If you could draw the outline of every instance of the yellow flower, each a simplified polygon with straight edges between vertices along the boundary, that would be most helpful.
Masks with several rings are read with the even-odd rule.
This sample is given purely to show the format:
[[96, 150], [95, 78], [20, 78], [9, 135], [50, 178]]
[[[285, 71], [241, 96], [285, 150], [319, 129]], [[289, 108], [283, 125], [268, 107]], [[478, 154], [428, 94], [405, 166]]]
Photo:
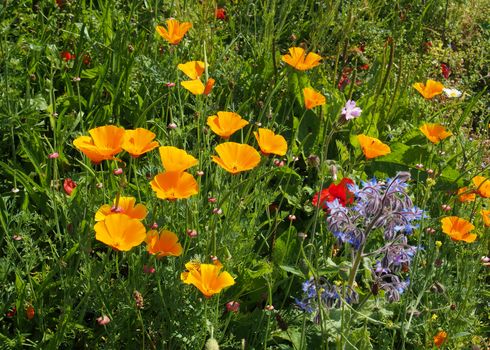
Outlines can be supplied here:
[[303, 92], [305, 107], [308, 110], [318, 106], [325, 105], [326, 102], [326, 98], [322, 94], [311, 88], [307, 87], [303, 89]]
[[449, 235], [452, 240], [456, 241], [461, 240], [470, 243], [476, 240], [477, 236], [476, 234], [469, 234], [475, 227], [468, 221], [462, 218], [455, 216], [445, 217], [445, 218], [441, 219], [442, 226], [442, 230], [445, 234]]
[[315, 67], [319, 65], [322, 57], [317, 54], [309, 52], [305, 58], [305, 49], [298, 47], [289, 48], [289, 54], [283, 55], [282, 60], [291, 66], [299, 70], [303, 71], [308, 70]]
[[241, 118], [241, 116], [236, 113], [230, 112], [217, 112], [217, 115], [209, 116], [207, 120], [207, 124], [211, 129], [215, 133], [225, 139], [228, 139], [232, 134], [241, 129], [245, 126], [249, 124], [249, 122]]
[[256, 167], [260, 161], [260, 155], [254, 148], [248, 145], [231, 142], [228, 142], [217, 145], [215, 149], [219, 156], [212, 156], [212, 160], [225, 170], [233, 174], [236, 174], [240, 172], [250, 170]]
[[472, 180], [473, 183], [476, 189], [476, 193], [482, 197], [485, 198], [489, 198], [490, 196], [490, 179], [488, 179], [482, 176], [475, 176]]
[[146, 230], [143, 224], [138, 219], [134, 219], [125, 214], [116, 213], [112, 215], [106, 216], [105, 220], [96, 223], [94, 227], [96, 234], [96, 239], [101, 242], [119, 251], [128, 251], [134, 247], [140, 245], [144, 240], [146, 236]]
[[367, 159], [375, 158], [381, 156], [383, 156], [390, 153], [391, 151], [390, 147], [382, 142], [378, 139], [361, 134], [357, 136], [359, 143], [364, 154]]
[[170, 171], [166, 172], [157, 174], [150, 183], [151, 187], [155, 191], [158, 198], [172, 200], [189, 198], [189, 197], [198, 193], [198, 184], [192, 175], [186, 172]]
[[171, 146], [159, 146], [159, 152], [163, 166], [167, 172], [181, 172], [186, 170], [198, 164], [198, 160], [184, 150]]
[[442, 140], [452, 135], [452, 134], [453, 133], [446, 131], [445, 127], [440, 124], [435, 123], [431, 124], [430, 123], [426, 123], [421, 126], [420, 129], [425, 136], [433, 143], [436, 144], [440, 142]]
[[157, 136], [152, 132], [143, 128], [138, 128], [134, 130], [126, 130], [124, 134], [122, 148], [134, 157], [138, 157], [158, 147], [158, 142], [152, 140]]
[[490, 210], [486, 210], [484, 209], [479, 213], [481, 213], [483, 220], [484, 224], [486, 227], [490, 227]]
[[265, 155], [271, 154], [275, 154], [281, 156], [285, 155], [287, 151], [288, 146], [286, 141], [284, 137], [280, 135], [276, 135], [273, 131], [263, 128], [259, 128], [258, 133], [254, 131], [254, 135], [258, 143], [262, 153]]
[[178, 20], [171, 18], [166, 21], [167, 25], [167, 28], [161, 26], [157, 26], [156, 29], [157, 33], [161, 36], [171, 44], [176, 46], [182, 40], [184, 36], [187, 32], [193, 25], [189, 22], [184, 22], [180, 23]]
[[95, 221], [103, 221], [107, 216], [117, 214], [124, 214], [130, 217], [135, 219], [142, 220], [146, 217], [147, 213], [147, 208], [142, 204], [138, 204], [135, 206], [136, 199], [133, 197], [120, 197], [118, 203], [117, 208], [115, 207], [116, 199], [114, 201], [114, 205], [104, 205], [100, 207], [95, 216]]
[[413, 86], [424, 98], [429, 99], [433, 98], [433, 97], [442, 93], [443, 91], [444, 86], [439, 82], [432, 80], [428, 79], [430, 80], [427, 80], [426, 84], [422, 83], [417, 83], [413, 84]]
[[183, 64], [180, 64], [176, 67], [180, 70], [187, 76], [192, 80], [197, 79], [199, 79], [204, 72], [206, 67], [204, 62], [200, 61], [190, 61]]
[[178, 241], [177, 235], [171, 231], [163, 230], [159, 233], [154, 230], [150, 230], [147, 234], [145, 241], [147, 244], [147, 250], [150, 254], [155, 255], [159, 258], [166, 256], [181, 256], [183, 249], [181, 245]]
[[205, 297], [210, 297], [215, 294], [220, 293], [222, 289], [235, 284], [233, 277], [227, 271], [219, 272], [222, 268], [221, 264], [216, 265], [212, 264], [202, 264], [194, 262], [190, 262], [185, 265], [186, 271], [181, 274], [181, 279], [184, 283], [193, 285], [201, 291]]
[[94, 163], [99, 163], [104, 160], [114, 159], [114, 155], [122, 151], [122, 146], [125, 129], [112, 125], [107, 125], [89, 130], [90, 137], [88, 136], [80, 136], [73, 141], [74, 146], [81, 151]]
[[475, 201], [476, 197], [476, 194], [467, 187], [463, 187], [459, 189], [458, 189], [457, 193], [458, 197], [458, 200], [463, 203], [466, 202], [470, 202]]
[[442, 242], [440, 241], [436, 241], [435, 244], [437, 248], [440, 248], [442, 246]]
[[208, 95], [211, 91], [214, 85], [215, 81], [213, 78], [209, 78], [205, 85], [200, 79], [204, 72], [206, 67], [204, 62], [200, 61], [191, 61], [186, 63], [178, 65], [178, 69], [182, 71], [182, 72], [192, 80], [186, 81], [182, 81], [181, 84], [183, 87], [195, 95], [202, 95], [200, 94]]

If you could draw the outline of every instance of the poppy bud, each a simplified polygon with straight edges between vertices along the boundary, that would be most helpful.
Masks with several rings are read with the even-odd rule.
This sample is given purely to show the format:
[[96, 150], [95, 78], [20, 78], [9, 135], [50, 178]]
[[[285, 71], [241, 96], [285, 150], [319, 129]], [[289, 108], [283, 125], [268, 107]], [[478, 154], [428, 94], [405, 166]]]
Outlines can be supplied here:
[[268, 311], [272, 311], [274, 310], [274, 306], [272, 305], [266, 305], [264, 308], [264, 310]]
[[187, 232], [187, 234], [190, 238], [194, 238], [198, 236], [198, 232], [194, 229], [187, 229], [186, 234]]
[[123, 170], [122, 168], [118, 168], [113, 170], [113, 174], [117, 176], [123, 174]]
[[228, 312], [235, 312], [235, 313], [239, 311], [240, 304], [238, 302], [234, 301], [230, 301], [225, 304], [227, 305], [225, 305]]
[[77, 186], [77, 183], [70, 178], [66, 178], [64, 181], [63, 186], [65, 193], [70, 197], [73, 191]]
[[296, 216], [292, 214], [290, 214], [289, 216], [288, 214], [288, 219], [289, 221], [293, 221], [296, 220]]
[[48, 158], [51, 159], [55, 159], [59, 157], [59, 153], [58, 152], [54, 152], [54, 153], [48, 155]]
[[167, 128], [172, 130], [177, 128], [177, 125], [174, 123], [169, 123], [167, 127]]
[[99, 325], [103, 326], [104, 325], [108, 325], [106, 324], [110, 323], [111, 319], [107, 316], [105, 315], [103, 315], [99, 317], [95, 320], [97, 321]]

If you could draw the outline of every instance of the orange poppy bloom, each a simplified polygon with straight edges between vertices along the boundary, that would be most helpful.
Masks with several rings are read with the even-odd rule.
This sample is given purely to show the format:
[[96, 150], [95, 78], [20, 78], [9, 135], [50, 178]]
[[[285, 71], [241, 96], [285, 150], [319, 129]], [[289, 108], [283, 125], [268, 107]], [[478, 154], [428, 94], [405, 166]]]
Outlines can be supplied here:
[[134, 247], [140, 245], [146, 237], [146, 230], [143, 224], [138, 219], [134, 219], [125, 214], [117, 213], [112, 215], [106, 216], [105, 220], [96, 223], [94, 227], [96, 234], [96, 239], [101, 242], [119, 251], [128, 251]]
[[198, 164], [198, 160], [184, 150], [171, 146], [159, 146], [159, 152], [163, 166], [167, 172], [181, 172], [186, 170]]
[[490, 196], [490, 179], [488, 179], [482, 176], [475, 176], [472, 180], [473, 183], [476, 188], [476, 193], [480, 195], [481, 197], [485, 198], [489, 198]]
[[438, 349], [446, 340], [448, 335], [447, 334], [445, 331], [439, 331], [433, 338], [434, 344]]
[[207, 120], [207, 124], [211, 129], [215, 133], [225, 139], [228, 139], [232, 134], [241, 129], [245, 126], [249, 124], [249, 122], [241, 118], [241, 116], [236, 113], [230, 112], [223, 112], [219, 111], [221, 112], [217, 112], [217, 115], [209, 116]]
[[112, 125], [99, 127], [89, 130], [90, 136], [80, 136], [73, 141], [74, 146], [87, 156], [93, 163], [99, 163], [104, 160], [114, 159], [114, 155], [122, 151], [122, 146], [125, 130], [122, 128]]
[[452, 135], [452, 133], [448, 131], [446, 131], [445, 127], [440, 124], [434, 123], [427, 123], [425, 124], [424, 124], [419, 128], [424, 135], [433, 143], [436, 144], [440, 142], [442, 140]]
[[235, 284], [233, 277], [226, 271], [221, 272], [222, 266], [221, 264], [217, 265], [211, 264], [203, 264], [194, 262], [190, 262], [185, 265], [186, 271], [181, 274], [181, 279], [184, 283], [193, 285], [201, 291], [205, 297], [209, 298], [215, 294], [220, 293], [222, 289]]
[[172, 200], [189, 198], [189, 197], [198, 193], [198, 184], [192, 175], [186, 172], [170, 171], [157, 174], [150, 183], [151, 187], [155, 191], [158, 198]]
[[212, 156], [212, 160], [225, 170], [233, 174], [236, 174], [243, 171], [251, 170], [259, 164], [260, 160], [260, 155], [254, 148], [248, 145], [232, 142], [228, 142], [217, 145], [215, 149], [219, 156]]
[[442, 230], [445, 234], [449, 235], [452, 240], [456, 241], [461, 240], [470, 243], [476, 240], [477, 236], [476, 234], [469, 234], [475, 227], [468, 221], [462, 218], [455, 216], [445, 217], [445, 218], [441, 219], [442, 226]]
[[315, 67], [319, 65], [322, 58], [321, 56], [315, 53], [309, 53], [305, 57], [305, 50], [300, 47], [293, 47], [289, 49], [289, 54], [283, 55], [281, 60], [283, 61], [296, 69], [303, 71], [308, 70]]
[[123, 141], [122, 148], [134, 157], [138, 157], [145, 153], [150, 151], [159, 146], [158, 142], [152, 140], [157, 136], [152, 132], [143, 128], [138, 128], [134, 130], [126, 130], [124, 136]]
[[171, 231], [163, 230], [159, 233], [154, 230], [149, 231], [145, 240], [147, 244], [147, 250], [150, 254], [155, 255], [159, 258], [166, 256], [181, 256], [183, 249], [181, 245], [178, 241], [177, 235]]
[[458, 194], [458, 200], [463, 203], [466, 202], [471, 202], [475, 200], [476, 198], [476, 194], [472, 191], [470, 191], [468, 187], [465, 187], [458, 189], [457, 196]]
[[281, 156], [285, 155], [287, 151], [288, 146], [286, 141], [284, 137], [280, 135], [276, 135], [273, 131], [265, 128], [259, 128], [258, 133], [254, 131], [254, 135], [258, 143], [262, 153], [265, 155], [271, 154], [275, 154]]
[[198, 79], [201, 77], [204, 72], [206, 67], [204, 62], [200, 61], [190, 61], [183, 64], [180, 64], [176, 67], [180, 70], [187, 76], [191, 79], [193, 80]]
[[481, 213], [483, 220], [484, 224], [486, 227], [490, 227], [490, 209], [488, 210], [483, 209], [480, 213]]
[[413, 86], [424, 98], [429, 99], [433, 98], [433, 97], [442, 93], [443, 91], [444, 85], [439, 82], [430, 79], [428, 80], [427, 80], [426, 84], [422, 83], [414, 83]]
[[142, 220], [146, 217], [147, 213], [147, 208], [143, 204], [139, 204], [135, 205], [137, 199], [133, 197], [120, 197], [116, 209], [116, 198], [114, 201], [114, 205], [104, 205], [99, 208], [95, 215], [95, 221], [103, 221], [107, 216], [117, 214], [124, 214], [130, 217], [135, 219]]
[[192, 80], [186, 81], [182, 81], [181, 84], [183, 87], [195, 95], [208, 95], [211, 91], [214, 85], [215, 81], [213, 78], [209, 78], [205, 85], [200, 79], [205, 70], [206, 66], [204, 62], [200, 61], [190, 61], [183, 64], [178, 64], [178, 69], [182, 71], [182, 72]]
[[311, 88], [307, 87], [303, 89], [303, 92], [305, 107], [308, 110], [318, 106], [325, 105], [326, 101], [326, 98], [322, 94]]
[[391, 151], [390, 147], [382, 142], [378, 139], [361, 134], [357, 136], [357, 138], [364, 154], [367, 159], [375, 158], [381, 156], [383, 156], [390, 153]]
[[171, 18], [166, 21], [167, 28], [161, 26], [157, 26], [156, 29], [157, 33], [172, 45], [177, 45], [182, 40], [184, 36], [191, 27], [192, 29], [192, 24], [189, 22], [184, 22], [180, 23], [178, 20]]

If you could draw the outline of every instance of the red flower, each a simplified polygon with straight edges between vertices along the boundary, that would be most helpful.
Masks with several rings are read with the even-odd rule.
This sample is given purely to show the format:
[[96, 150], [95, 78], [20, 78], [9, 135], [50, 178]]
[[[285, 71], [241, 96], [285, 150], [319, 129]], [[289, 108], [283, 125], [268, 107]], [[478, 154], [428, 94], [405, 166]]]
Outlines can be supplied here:
[[15, 315], [17, 311], [15, 306], [9, 310], [6, 314], [6, 317], [11, 318], [13, 318]]
[[355, 183], [351, 179], [347, 178], [343, 178], [339, 184], [332, 183], [328, 188], [324, 189], [320, 192], [316, 193], [313, 198], [312, 203], [315, 207], [321, 205], [323, 210], [328, 210], [327, 203], [338, 199], [341, 205], [345, 206], [353, 203], [354, 197], [353, 192], [349, 191], [347, 185]]
[[74, 60], [75, 60], [76, 56], [68, 51], [62, 51], [60, 55], [63, 60], [69, 62], [67, 61]]
[[369, 64], [364, 64], [358, 67], [360, 68], [358, 69], [363, 70], [368, 70], [369, 68]]
[[65, 193], [69, 196], [71, 195], [72, 191], [76, 188], [77, 184], [78, 183], [74, 182], [71, 178], [66, 178], [64, 181], [63, 186]]
[[451, 70], [449, 66], [445, 63], [441, 63], [441, 73], [445, 79], [449, 79], [448, 78], [451, 73]]
[[28, 305], [30, 306], [27, 306], [26, 311], [26, 317], [30, 320], [32, 320], [34, 318], [35, 314], [35, 310], [33, 306], [32, 305]]
[[217, 8], [215, 12], [215, 15], [216, 19], [222, 20], [226, 20], [226, 12], [224, 8]]

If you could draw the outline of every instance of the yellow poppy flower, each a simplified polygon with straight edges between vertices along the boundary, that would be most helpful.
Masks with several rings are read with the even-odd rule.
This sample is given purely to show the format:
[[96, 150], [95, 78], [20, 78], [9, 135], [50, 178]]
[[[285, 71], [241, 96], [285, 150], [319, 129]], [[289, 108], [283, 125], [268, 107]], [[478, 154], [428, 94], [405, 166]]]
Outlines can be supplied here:
[[156, 29], [157, 33], [172, 45], [177, 45], [182, 40], [184, 36], [191, 27], [192, 29], [192, 24], [189, 22], [183, 22], [181, 23], [177, 20], [173, 18], [166, 20], [167, 28], [161, 26], [157, 26]]
[[254, 131], [254, 135], [258, 143], [262, 153], [265, 155], [271, 154], [275, 154], [281, 156], [285, 155], [287, 151], [288, 146], [286, 141], [284, 137], [280, 135], [276, 135], [273, 131], [265, 128], [259, 128], [258, 133]]
[[488, 179], [482, 176], [475, 176], [472, 180], [473, 183], [476, 189], [476, 193], [482, 197], [485, 198], [489, 198], [490, 196], [490, 179]]
[[479, 213], [481, 213], [483, 220], [484, 224], [486, 227], [490, 227], [490, 210], [486, 210], [484, 209]]
[[362, 150], [364, 154], [367, 159], [375, 158], [381, 156], [383, 156], [390, 153], [391, 151], [390, 147], [382, 142], [378, 139], [361, 134], [357, 136], [359, 142]]
[[181, 84], [183, 87], [195, 95], [208, 95], [211, 91], [216, 81], [212, 78], [209, 78], [205, 85], [200, 79], [205, 70], [206, 66], [204, 62], [200, 61], [190, 61], [183, 64], [178, 64], [178, 69], [182, 71], [182, 72], [192, 80], [186, 81], [182, 81]]
[[281, 60], [288, 64], [296, 69], [303, 71], [308, 70], [315, 67], [319, 65], [322, 58], [321, 56], [315, 53], [309, 53], [305, 57], [305, 49], [298, 47], [289, 48], [289, 54], [283, 55]]
[[159, 152], [163, 166], [167, 172], [181, 172], [190, 168], [198, 164], [198, 160], [184, 150], [171, 146], [159, 146]]
[[446, 130], [444, 126], [440, 124], [434, 123], [425, 123], [427, 124], [423, 124], [420, 128], [421, 132], [433, 143], [436, 144], [440, 142], [442, 140], [452, 135], [452, 133]]
[[122, 214], [115, 214], [106, 216], [105, 220], [96, 223], [94, 227], [96, 234], [96, 239], [101, 242], [119, 251], [128, 251], [134, 247], [140, 245], [144, 240], [146, 236], [146, 230], [143, 224], [137, 219], [130, 218], [128, 215]]
[[183, 249], [181, 245], [178, 241], [177, 235], [171, 231], [163, 230], [159, 233], [154, 230], [150, 230], [147, 234], [145, 241], [147, 244], [147, 250], [150, 254], [155, 255], [159, 258], [166, 256], [181, 256]]
[[475, 200], [476, 198], [476, 194], [472, 191], [470, 191], [468, 187], [463, 187], [459, 189], [458, 190], [457, 194], [458, 196], [458, 200], [463, 203], [466, 202], [471, 202]]
[[429, 99], [433, 98], [433, 97], [442, 93], [443, 91], [444, 85], [439, 82], [432, 80], [428, 79], [430, 80], [427, 80], [426, 84], [422, 83], [414, 83], [413, 86], [424, 98]]
[[118, 203], [117, 208], [115, 207], [116, 199], [114, 201], [114, 205], [104, 205], [100, 207], [95, 216], [95, 221], [103, 221], [107, 216], [117, 214], [125, 214], [131, 218], [142, 220], [146, 217], [147, 213], [147, 209], [144, 204], [139, 204], [135, 205], [137, 199], [133, 197], [120, 197]]
[[222, 267], [221, 265], [207, 264], [202, 264], [194, 262], [190, 262], [185, 265], [186, 271], [181, 274], [181, 279], [184, 283], [193, 285], [201, 291], [205, 297], [209, 298], [215, 294], [220, 293], [222, 289], [235, 284], [233, 277], [228, 272], [224, 271], [221, 272]]
[[207, 124], [211, 129], [215, 133], [227, 140], [232, 134], [241, 129], [245, 126], [249, 124], [246, 120], [242, 119], [241, 116], [236, 113], [230, 112], [223, 112], [219, 111], [221, 112], [217, 112], [217, 115], [209, 116], [207, 120]]
[[80, 136], [73, 141], [74, 146], [87, 156], [93, 163], [99, 163], [104, 160], [114, 159], [114, 155], [122, 151], [122, 146], [125, 129], [111, 125], [90, 129], [89, 132], [90, 136]]
[[189, 197], [198, 193], [198, 184], [192, 175], [186, 172], [167, 171], [167, 172], [157, 174], [150, 183], [151, 187], [155, 191], [158, 198], [172, 200], [189, 198]]
[[134, 130], [126, 130], [124, 136], [123, 141], [122, 148], [134, 157], [138, 157], [154, 149], [159, 146], [158, 142], [152, 140], [157, 136], [152, 132], [143, 128], [138, 128]]
[[303, 89], [304, 102], [305, 106], [305, 108], [308, 110], [318, 106], [325, 105], [326, 101], [326, 98], [322, 94], [311, 88], [307, 87]]
[[205, 70], [205, 63], [201, 61], [190, 61], [183, 64], [180, 64], [176, 67], [180, 70], [187, 76], [191, 79], [193, 80], [198, 79], [201, 77]]
[[240, 172], [250, 170], [256, 167], [260, 162], [260, 155], [254, 148], [248, 145], [231, 142], [228, 142], [217, 145], [215, 149], [219, 156], [212, 156], [212, 160], [225, 170], [233, 174], [236, 174]]
[[442, 230], [445, 234], [449, 235], [452, 240], [456, 241], [460, 240], [471, 243], [476, 240], [477, 236], [476, 234], [469, 234], [475, 227], [468, 221], [462, 218], [455, 216], [445, 217], [445, 218], [441, 219], [442, 226]]

